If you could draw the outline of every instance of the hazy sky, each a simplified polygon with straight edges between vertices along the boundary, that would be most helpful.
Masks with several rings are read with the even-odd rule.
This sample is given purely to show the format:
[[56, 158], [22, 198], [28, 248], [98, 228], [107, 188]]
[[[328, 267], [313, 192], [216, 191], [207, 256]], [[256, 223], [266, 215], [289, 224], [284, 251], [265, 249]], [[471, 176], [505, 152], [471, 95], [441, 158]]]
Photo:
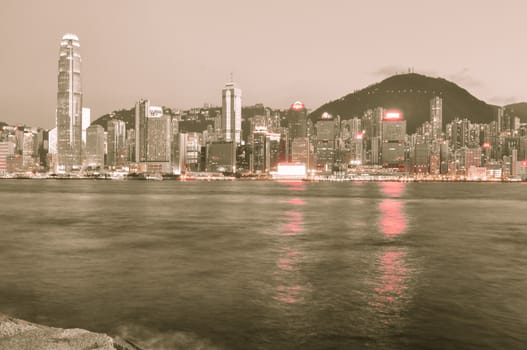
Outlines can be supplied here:
[[92, 120], [115, 109], [129, 108], [140, 98], [149, 98], [153, 104], [182, 108], [200, 106], [204, 103], [221, 104], [221, 90], [233, 71], [234, 79], [243, 90], [243, 105], [261, 103], [276, 108], [286, 108], [295, 100], [301, 100], [310, 109], [414, 66], [415, 72], [451, 79], [488, 103], [502, 104], [527, 100], [527, 1], [462, 1], [386, 0], [382, 1], [328, 0], [254, 0], [156, 0], [140, 1], [108, 0], [48, 0], [44, 1], [0, 0], [0, 121], [50, 128], [55, 124], [58, 52], [62, 34], [70, 32], [79, 35], [81, 45], [84, 106], [92, 108]]

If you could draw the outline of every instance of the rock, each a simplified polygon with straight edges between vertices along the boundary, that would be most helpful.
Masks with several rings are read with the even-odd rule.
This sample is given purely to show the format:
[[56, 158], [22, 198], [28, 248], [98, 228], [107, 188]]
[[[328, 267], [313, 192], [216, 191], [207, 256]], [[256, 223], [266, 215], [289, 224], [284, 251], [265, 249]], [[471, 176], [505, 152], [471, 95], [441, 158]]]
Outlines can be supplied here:
[[107, 335], [99, 333], [95, 333], [80, 329], [63, 329], [44, 326], [9, 317], [5, 315], [0, 314], [0, 350], [103, 350], [141, 350], [140, 348], [123, 339], [113, 339]]

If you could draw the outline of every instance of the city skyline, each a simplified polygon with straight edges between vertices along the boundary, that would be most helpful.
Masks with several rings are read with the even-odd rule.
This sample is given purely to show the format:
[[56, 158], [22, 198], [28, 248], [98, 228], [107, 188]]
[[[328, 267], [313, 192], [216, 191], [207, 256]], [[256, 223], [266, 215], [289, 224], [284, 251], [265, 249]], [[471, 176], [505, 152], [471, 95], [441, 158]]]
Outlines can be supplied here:
[[[16, 53], [1, 58], [3, 82], [0, 86], [0, 121], [50, 128], [54, 126], [56, 102], [56, 41], [69, 31], [78, 35], [83, 45], [83, 105], [91, 108], [93, 120], [116, 109], [132, 106], [139, 98], [148, 98], [160, 105], [187, 108], [208, 103], [220, 105], [219, 90], [234, 72], [234, 79], [244, 91], [244, 105], [260, 103], [278, 108], [287, 108], [291, 102], [300, 99], [310, 109], [411, 67], [418, 73], [447, 78], [464, 87], [477, 97], [489, 103], [502, 104], [527, 100], [522, 84], [527, 78], [527, 71], [522, 61], [524, 39], [521, 35], [521, 14], [526, 5], [515, 0], [505, 5], [481, 5], [471, 1], [456, 5], [456, 13], [452, 14], [447, 3], [433, 8], [410, 0], [397, 5], [381, 2], [381, 6], [355, 5], [337, 1], [304, 5], [298, 2], [279, 4], [275, 2], [251, 6], [234, 0], [220, 6], [214, 3], [180, 4], [158, 1], [144, 5], [137, 2], [89, 3], [75, 2], [67, 9], [77, 11], [81, 16], [64, 16], [63, 1], [40, 3], [31, 1], [21, 3], [7, 1], [4, 5], [0, 31], [6, 52]], [[17, 38], [21, 36], [31, 37], [31, 45]], [[134, 25], [141, 14], [146, 25]], [[234, 36], [223, 35], [233, 31], [238, 34]]]

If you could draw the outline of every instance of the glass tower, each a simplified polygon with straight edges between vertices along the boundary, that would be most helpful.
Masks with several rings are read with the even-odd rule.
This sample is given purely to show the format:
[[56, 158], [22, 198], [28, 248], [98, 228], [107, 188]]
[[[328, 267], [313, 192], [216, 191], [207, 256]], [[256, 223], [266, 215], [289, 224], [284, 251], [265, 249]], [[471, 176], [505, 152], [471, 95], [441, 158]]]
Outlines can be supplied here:
[[82, 146], [82, 104], [81, 71], [80, 45], [78, 37], [73, 34], [65, 34], [62, 38], [60, 45], [58, 68], [58, 81], [57, 104], [56, 116], [57, 136], [57, 148], [58, 156], [57, 163], [58, 171], [68, 172], [81, 166], [82, 162], [81, 156]]

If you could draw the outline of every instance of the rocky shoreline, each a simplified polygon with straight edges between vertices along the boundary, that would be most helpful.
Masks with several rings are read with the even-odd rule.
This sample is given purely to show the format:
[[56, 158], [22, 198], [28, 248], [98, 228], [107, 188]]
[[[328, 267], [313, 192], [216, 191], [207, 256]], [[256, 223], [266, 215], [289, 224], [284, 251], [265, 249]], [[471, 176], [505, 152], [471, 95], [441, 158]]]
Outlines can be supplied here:
[[145, 350], [127, 340], [118, 337], [114, 338], [102, 333], [95, 333], [82, 329], [64, 329], [51, 327], [28, 322], [0, 314], [0, 350], [77, 350], [81, 349], [92, 350]]

